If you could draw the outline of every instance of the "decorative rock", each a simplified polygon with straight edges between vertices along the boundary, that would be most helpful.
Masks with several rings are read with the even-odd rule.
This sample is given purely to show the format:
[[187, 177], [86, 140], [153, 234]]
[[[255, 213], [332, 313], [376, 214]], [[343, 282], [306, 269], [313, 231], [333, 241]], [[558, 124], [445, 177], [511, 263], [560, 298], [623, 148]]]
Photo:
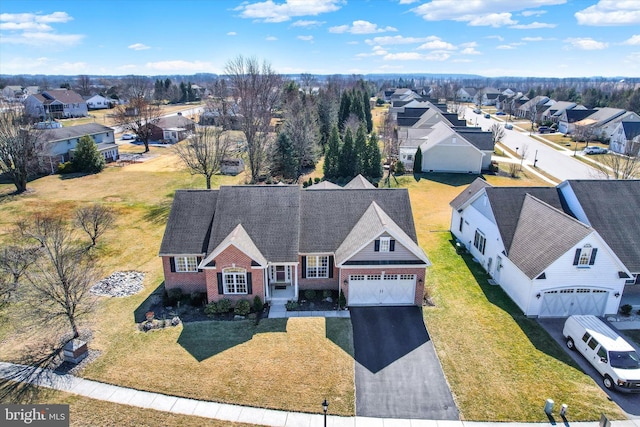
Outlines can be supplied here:
[[129, 271], [125, 272], [116, 272], [95, 284], [90, 291], [93, 294], [101, 296], [122, 297], [129, 296], [140, 292], [143, 288], [142, 284], [144, 277], [144, 273], [135, 271]]

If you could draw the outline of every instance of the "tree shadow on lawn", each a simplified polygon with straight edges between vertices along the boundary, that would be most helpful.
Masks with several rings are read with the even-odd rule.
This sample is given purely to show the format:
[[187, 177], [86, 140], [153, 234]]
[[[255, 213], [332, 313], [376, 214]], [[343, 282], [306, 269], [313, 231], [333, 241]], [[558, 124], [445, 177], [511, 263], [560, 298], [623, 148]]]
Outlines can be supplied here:
[[[500, 286], [496, 285], [490, 285], [488, 281], [490, 277], [478, 262], [474, 261], [473, 256], [467, 252], [459, 255], [463, 260], [489, 302], [498, 307], [510, 315], [529, 339], [532, 344], [540, 351], [570, 366], [579, 370], [581, 369], [577, 363], [573, 361], [546, 330], [538, 323], [536, 319], [526, 317]], [[454, 236], [449, 240], [454, 250], [456, 247], [456, 240]]]
[[413, 176], [417, 183], [422, 179], [452, 186], [456, 187], [461, 186], [468, 185], [474, 181], [475, 179], [479, 177], [484, 179], [483, 175], [470, 174], [452, 173], [425, 173], [415, 174], [414, 172]]

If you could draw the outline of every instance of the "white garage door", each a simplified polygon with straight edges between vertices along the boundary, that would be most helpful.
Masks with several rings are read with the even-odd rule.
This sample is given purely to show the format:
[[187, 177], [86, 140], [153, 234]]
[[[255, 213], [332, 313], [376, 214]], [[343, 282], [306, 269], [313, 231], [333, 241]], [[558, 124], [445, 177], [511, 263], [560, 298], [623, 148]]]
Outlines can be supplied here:
[[569, 289], [563, 289], [547, 291], [543, 293], [541, 308], [539, 314], [540, 317], [564, 317], [572, 315], [595, 315], [599, 316], [604, 315], [605, 306], [609, 295], [608, 291], [599, 289], [579, 288], [571, 288]]
[[387, 274], [383, 275], [376, 274], [372, 275], [349, 275], [348, 305], [391, 305], [414, 304], [416, 276], [409, 274]]

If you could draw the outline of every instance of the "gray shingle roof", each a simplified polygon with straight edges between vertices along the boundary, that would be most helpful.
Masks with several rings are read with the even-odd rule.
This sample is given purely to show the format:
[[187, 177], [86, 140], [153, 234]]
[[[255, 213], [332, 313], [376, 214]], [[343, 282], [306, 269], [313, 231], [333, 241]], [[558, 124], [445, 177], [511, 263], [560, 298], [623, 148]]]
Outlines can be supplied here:
[[537, 277], [552, 263], [591, 233], [593, 229], [555, 208], [526, 193], [522, 206], [510, 249], [508, 253], [509, 259], [525, 274], [531, 279]]
[[359, 174], [343, 187], [345, 189], [371, 189], [375, 188], [373, 184], [360, 174]]
[[195, 122], [181, 115], [162, 117], [154, 124], [158, 127], [163, 129], [174, 128], [181, 128], [195, 125]]
[[637, 137], [640, 133], [640, 122], [637, 122], [621, 121], [624, 130], [625, 136], [628, 140], [632, 140]]
[[216, 209], [218, 190], [176, 190], [160, 249], [160, 254], [199, 254], [207, 252], [207, 246], [209, 238], [208, 232]]
[[597, 231], [616, 254], [622, 262], [631, 272], [640, 273], [640, 180], [570, 180], [569, 183], [587, 217], [590, 225]]
[[492, 132], [480, 131], [471, 128], [469, 129], [457, 129], [456, 132], [463, 136], [468, 141], [477, 148], [484, 151], [493, 151], [495, 145], [493, 140], [493, 136]]
[[451, 207], [456, 210], [460, 209], [467, 201], [475, 195], [483, 188], [487, 187], [491, 187], [491, 185], [481, 178], [476, 178], [468, 187], [449, 203]]
[[301, 196], [300, 243], [299, 249], [300, 253], [335, 252], [373, 201], [415, 242], [417, 241], [409, 197], [406, 189], [363, 189], [350, 191], [319, 190], [310, 192], [302, 191]]
[[[207, 253], [213, 251], [232, 231], [240, 223], [262, 254], [271, 262], [296, 262], [298, 253], [298, 231], [300, 223], [300, 188], [296, 186], [224, 186], [220, 188]], [[330, 190], [330, 194], [341, 193], [341, 191]], [[302, 193], [315, 195], [316, 191]]]
[[70, 139], [71, 138], [78, 138], [87, 135], [91, 135], [108, 132], [115, 132], [112, 128], [96, 123], [90, 123], [86, 124], [45, 130], [42, 134], [42, 142], [52, 142]]
[[558, 191], [555, 187], [488, 187], [485, 190], [489, 199], [498, 228], [508, 256], [511, 257], [510, 251], [516, 229], [526, 195], [529, 194], [555, 208], [562, 211], [562, 205]]
[[307, 187], [306, 189], [309, 190], [330, 189], [342, 189], [342, 187], [329, 181], [322, 181], [320, 182]]

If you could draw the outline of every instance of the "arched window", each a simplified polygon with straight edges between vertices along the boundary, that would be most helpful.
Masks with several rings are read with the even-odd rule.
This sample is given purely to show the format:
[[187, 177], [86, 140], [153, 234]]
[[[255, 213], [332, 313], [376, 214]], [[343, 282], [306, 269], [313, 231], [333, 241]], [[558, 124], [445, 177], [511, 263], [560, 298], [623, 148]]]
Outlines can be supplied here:
[[248, 294], [246, 273], [246, 269], [233, 267], [229, 268], [223, 269], [224, 291], [225, 294]]

